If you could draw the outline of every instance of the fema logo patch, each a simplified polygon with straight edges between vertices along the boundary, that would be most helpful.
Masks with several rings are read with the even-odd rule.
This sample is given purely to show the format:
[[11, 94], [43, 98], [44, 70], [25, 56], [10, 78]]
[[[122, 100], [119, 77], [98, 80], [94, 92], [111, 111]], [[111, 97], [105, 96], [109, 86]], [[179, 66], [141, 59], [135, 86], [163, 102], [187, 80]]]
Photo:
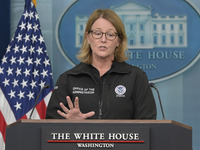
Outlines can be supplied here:
[[115, 91], [117, 95], [115, 96], [120, 97], [125, 97], [125, 95], [124, 95], [126, 91], [126, 88], [122, 85], [118, 85], [115, 89]]
[[58, 21], [56, 29], [56, 38], [59, 49], [68, 62], [76, 66], [79, 62], [76, 57], [77, 52], [80, 50], [82, 43], [86, 24], [89, 17], [94, 10], [101, 8], [108, 8], [113, 10], [117, 13], [124, 23], [128, 40], [128, 52], [129, 58], [126, 62], [145, 71], [149, 79], [154, 82], [158, 82], [172, 78], [184, 72], [197, 62], [200, 58], [200, 44], [199, 40], [200, 30], [199, 31], [200, 23], [200, 11], [187, 0], [109, 0], [75, 0], [63, 13]]

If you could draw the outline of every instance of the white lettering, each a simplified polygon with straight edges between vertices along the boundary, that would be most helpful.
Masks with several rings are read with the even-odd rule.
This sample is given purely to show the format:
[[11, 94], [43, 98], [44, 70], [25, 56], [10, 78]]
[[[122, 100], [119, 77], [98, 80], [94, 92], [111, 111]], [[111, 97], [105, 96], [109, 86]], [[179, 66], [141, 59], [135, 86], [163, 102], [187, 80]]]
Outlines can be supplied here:
[[153, 70], [157, 69], [157, 64], [133, 64], [133, 66], [136, 66], [140, 68], [140, 69], [149, 70]]
[[142, 52], [140, 51], [130, 51], [129, 50], [128, 55], [130, 58], [130, 59], [134, 59], [138, 60], [142, 59]]
[[135, 133], [134, 136], [134, 140], [139, 140], [139, 133]]
[[114, 148], [114, 144], [112, 143], [77, 143], [77, 146], [80, 148]]
[[52, 137], [53, 140], [60, 139], [65, 140], [69, 140], [70, 138], [70, 133], [51, 133]]
[[186, 58], [184, 56], [184, 51], [149, 51], [148, 54], [148, 59], [154, 60], [155, 59], [161, 60], [162, 59], [168, 59], [166, 60], [173, 59], [182, 59]]
[[104, 133], [74, 133], [74, 135], [76, 139], [91, 140], [99, 140], [97, 139], [104, 140], [105, 138]]
[[82, 133], [74, 133], [75, 138], [77, 139], [81, 139]]
[[73, 94], [94, 94], [95, 90], [94, 88], [85, 88], [77, 87], [73, 87]]
[[109, 133], [108, 135], [108, 139], [111, 140], [139, 140], [139, 133]]
[[51, 133], [53, 141], [54, 139], [55, 141], [57, 133]]

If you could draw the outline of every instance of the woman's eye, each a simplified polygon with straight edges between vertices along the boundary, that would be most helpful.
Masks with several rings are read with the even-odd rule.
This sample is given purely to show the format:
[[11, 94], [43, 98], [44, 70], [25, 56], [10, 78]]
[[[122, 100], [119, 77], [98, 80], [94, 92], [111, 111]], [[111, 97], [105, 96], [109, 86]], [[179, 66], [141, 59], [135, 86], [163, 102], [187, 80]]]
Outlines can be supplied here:
[[101, 35], [103, 33], [99, 32], [93, 32], [97, 35]]
[[114, 34], [112, 33], [108, 33], [106, 34], [110, 37], [114, 36]]

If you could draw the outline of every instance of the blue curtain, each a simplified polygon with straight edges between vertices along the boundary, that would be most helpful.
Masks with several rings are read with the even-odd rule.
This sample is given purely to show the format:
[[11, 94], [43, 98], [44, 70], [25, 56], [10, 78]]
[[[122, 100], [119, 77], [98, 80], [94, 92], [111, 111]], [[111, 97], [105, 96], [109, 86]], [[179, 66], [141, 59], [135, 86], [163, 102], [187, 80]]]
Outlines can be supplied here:
[[7, 46], [8, 46], [10, 38], [10, 0], [6, 0], [4, 1], [0, 1], [0, 17], [1, 21], [0, 26], [0, 62], [2, 58], [6, 51]]

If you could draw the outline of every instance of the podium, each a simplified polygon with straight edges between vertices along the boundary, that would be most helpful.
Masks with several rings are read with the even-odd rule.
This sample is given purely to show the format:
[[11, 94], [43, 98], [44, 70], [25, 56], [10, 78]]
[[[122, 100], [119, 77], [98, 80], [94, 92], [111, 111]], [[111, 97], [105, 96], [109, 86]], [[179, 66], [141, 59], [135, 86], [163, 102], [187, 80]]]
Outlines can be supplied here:
[[8, 126], [6, 130], [6, 150], [83, 150], [103, 150], [107, 149], [116, 150], [161, 150], [192, 150], [192, 129], [191, 127], [172, 120], [92, 120], [74, 121], [58, 119], [48, 119], [44, 120], [21, 120], [14, 123]]

